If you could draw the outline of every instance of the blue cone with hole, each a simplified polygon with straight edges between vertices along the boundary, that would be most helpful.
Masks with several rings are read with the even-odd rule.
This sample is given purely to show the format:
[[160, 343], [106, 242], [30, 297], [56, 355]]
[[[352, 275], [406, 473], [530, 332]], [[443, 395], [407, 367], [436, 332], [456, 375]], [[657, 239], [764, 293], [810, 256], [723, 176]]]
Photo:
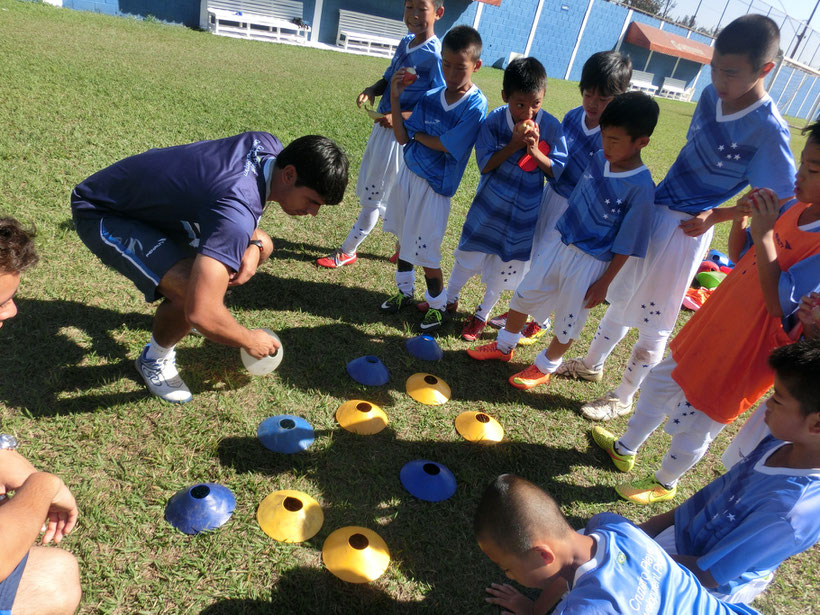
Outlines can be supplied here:
[[418, 499], [433, 502], [442, 501], [448, 499], [455, 493], [457, 485], [455, 477], [451, 471], [444, 465], [431, 461], [422, 459], [411, 461], [404, 465], [400, 472], [400, 480], [405, 489]]
[[734, 264], [726, 254], [714, 249], [713, 249], [708, 252], [707, 259], [718, 264], [718, 266], [734, 267]]
[[430, 361], [437, 361], [443, 359], [443, 351], [437, 342], [433, 337], [426, 335], [421, 335], [408, 339], [405, 343], [405, 347], [409, 354], [418, 359]]
[[260, 423], [257, 430], [257, 437], [266, 448], [275, 452], [289, 454], [296, 453], [306, 449], [314, 442], [314, 431], [311, 425], [303, 418], [291, 415], [280, 415], [267, 418]]
[[202, 483], [181, 490], [169, 499], [165, 511], [165, 518], [173, 527], [186, 534], [192, 535], [204, 531], [213, 530], [224, 524], [232, 516], [236, 503], [233, 493], [226, 487], [213, 483]]
[[346, 367], [348, 374], [357, 382], [369, 386], [380, 386], [386, 384], [389, 379], [389, 371], [379, 358], [373, 355], [366, 355], [350, 361]]

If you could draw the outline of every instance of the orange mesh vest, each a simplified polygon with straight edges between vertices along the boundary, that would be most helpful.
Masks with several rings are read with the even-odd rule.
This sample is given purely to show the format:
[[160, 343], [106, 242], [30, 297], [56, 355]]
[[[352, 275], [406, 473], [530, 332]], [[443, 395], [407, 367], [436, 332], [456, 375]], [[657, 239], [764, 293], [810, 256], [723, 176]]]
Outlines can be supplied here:
[[[783, 330], [780, 319], [772, 317], [766, 310], [756, 265], [756, 252], [753, 246], [700, 309], [696, 312], [669, 345], [677, 365], [671, 375], [682, 389], [690, 403], [716, 421], [729, 424], [757, 401], [773, 385], [773, 373], [768, 364], [768, 356], [772, 350], [792, 341]], [[797, 228], [799, 216], [809, 205], [797, 202], [777, 220], [774, 227], [774, 239], [781, 271], [786, 271], [795, 264], [820, 252], [820, 232], [801, 231]]]

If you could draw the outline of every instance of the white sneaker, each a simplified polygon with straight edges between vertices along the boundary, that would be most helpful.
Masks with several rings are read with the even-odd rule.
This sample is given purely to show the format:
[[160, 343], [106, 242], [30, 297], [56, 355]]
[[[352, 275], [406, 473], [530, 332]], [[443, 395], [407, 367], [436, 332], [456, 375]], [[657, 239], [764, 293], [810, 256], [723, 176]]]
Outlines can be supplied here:
[[585, 404], [581, 408], [581, 414], [588, 419], [602, 421], [613, 419], [630, 413], [632, 409], [632, 403], [625, 404], [620, 401], [613, 391], [610, 391], [599, 398]]
[[586, 367], [581, 358], [571, 358], [563, 361], [554, 374], [564, 377], [575, 379], [581, 379], [593, 382], [598, 382], [602, 380], [603, 374], [603, 370], [592, 370]]
[[175, 363], [175, 352], [171, 353], [168, 357], [162, 360], [153, 361], [146, 359], [147, 344], [135, 362], [136, 369], [143, 378], [150, 392], [164, 400], [173, 403], [185, 403], [192, 400], [193, 396], [188, 388], [179, 376]]

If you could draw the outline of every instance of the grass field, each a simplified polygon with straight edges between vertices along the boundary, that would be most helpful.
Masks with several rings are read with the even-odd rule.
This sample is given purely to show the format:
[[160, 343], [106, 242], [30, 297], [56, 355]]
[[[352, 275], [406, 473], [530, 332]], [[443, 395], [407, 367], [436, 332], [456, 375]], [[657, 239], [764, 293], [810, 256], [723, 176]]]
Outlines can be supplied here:
[[[514, 365], [477, 365], [465, 354], [458, 321], [440, 339], [446, 358], [433, 366], [410, 358], [403, 346], [418, 315], [382, 317], [376, 307], [392, 289], [392, 237], [379, 231], [363, 245], [358, 264], [339, 271], [319, 270], [312, 261], [340, 244], [359, 211], [352, 188], [371, 124], [354, 103], [357, 94], [381, 75], [387, 61], [319, 50], [234, 40], [166, 25], [56, 9], [31, 2], [0, 1], [0, 211], [37, 226], [41, 264], [24, 277], [19, 296], [19, 315], [0, 330], [0, 413], [3, 431], [17, 434], [27, 458], [65, 478], [82, 511], [77, 529], [63, 545], [80, 559], [84, 592], [82, 613], [297, 613], [488, 612], [482, 588], [504, 577], [479, 551], [472, 536], [472, 512], [483, 485], [502, 471], [516, 472], [544, 486], [558, 498], [571, 522], [580, 528], [593, 513], [610, 510], [640, 521], [653, 512], [619, 501], [610, 487], [621, 479], [587, 437], [588, 424], [576, 412], [580, 405], [615, 385], [630, 350], [627, 344], [617, 350], [600, 385], [559, 381], [547, 389], [528, 393], [512, 390], [505, 381], [514, 368], [530, 363], [541, 346], [518, 352]], [[252, 379], [242, 369], [237, 351], [191, 336], [177, 350], [181, 373], [196, 396], [192, 403], [176, 408], [147, 395], [132, 365], [148, 336], [153, 310], [128, 282], [102, 266], [74, 235], [69, 210], [69, 190], [85, 177], [120, 158], [148, 149], [252, 130], [269, 130], [286, 142], [302, 134], [320, 133], [339, 141], [351, 158], [351, 186], [341, 207], [325, 208], [316, 219], [291, 219], [272, 206], [261, 225], [276, 240], [277, 252], [249, 283], [230, 292], [226, 302], [241, 323], [279, 331], [286, 359], [275, 375]], [[392, 562], [383, 578], [365, 586], [346, 585], [322, 568], [320, 550], [329, 532], [346, 525], [363, 525], [378, 531], [390, 547]], [[188, 538], [163, 521], [164, 506], [173, 492], [203, 480], [227, 485], [238, 498], [234, 517], [216, 532]], [[268, 493], [286, 487], [311, 493], [324, 507], [325, 524], [315, 539], [296, 545], [273, 542], [255, 523], [256, 506]], [[757, 606], [765, 613], [798, 614], [815, 610], [820, 565], [817, 547], [785, 564]], [[436, 505], [422, 502], [405, 493], [398, 479], [401, 465], [419, 457], [448, 465], [460, 483], [455, 497]], [[662, 118], [644, 159], [659, 181], [682, 145], [694, 104], [659, 100]], [[316, 441], [308, 451], [290, 456], [271, 454], [255, 440], [256, 427], [265, 417], [285, 413], [303, 416], [316, 428]], [[382, 405], [391, 425], [377, 436], [360, 437], [341, 430], [333, 418], [337, 406], [356, 397]], [[496, 417], [507, 430], [504, 443], [486, 449], [462, 441], [452, 423], [460, 411], [480, 409]], [[452, 401], [440, 407], [420, 406], [404, 393], [405, 378], [418, 371], [432, 371], [452, 386]], [[443, 247], [445, 276], [479, 175], [472, 163], [453, 202], [452, 218]], [[391, 370], [391, 382], [376, 389], [357, 385], [344, 373], [346, 361], [367, 354], [377, 354]], [[737, 429], [727, 428], [701, 463], [681, 481], [679, 498], [686, 497], [723, 471], [718, 456]], [[558, 117], [581, 102], [575, 83], [550, 81], [545, 108]], [[500, 105], [501, 71], [484, 67], [475, 78], [494, 106]], [[640, 457], [644, 472], [657, 466], [669, 437], [654, 435]], [[475, 279], [466, 288], [461, 305], [471, 309], [481, 296]], [[603, 309], [597, 308], [576, 351], [583, 352]], [[798, 156], [805, 140], [795, 131], [792, 148]], [[719, 229], [715, 245], [724, 248], [727, 229]]]

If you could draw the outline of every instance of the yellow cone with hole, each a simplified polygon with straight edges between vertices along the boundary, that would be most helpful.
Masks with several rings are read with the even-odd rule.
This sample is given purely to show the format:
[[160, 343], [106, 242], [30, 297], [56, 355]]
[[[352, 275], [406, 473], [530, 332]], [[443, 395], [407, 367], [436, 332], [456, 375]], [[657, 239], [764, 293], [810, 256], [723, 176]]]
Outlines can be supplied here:
[[449, 400], [451, 396], [451, 390], [445, 381], [431, 374], [425, 373], [416, 373], [406, 380], [406, 389], [408, 394], [415, 400], [421, 403], [429, 405], [439, 405], [443, 404]]
[[294, 490], [282, 490], [271, 493], [260, 504], [257, 511], [257, 521], [265, 533], [277, 541], [293, 543], [306, 541], [318, 533], [324, 522], [324, 516], [321, 507], [316, 500], [306, 493]]
[[383, 430], [388, 425], [388, 418], [385, 412], [378, 406], [370, 402], [362, 400], [350, 400], [339, 406], [335, 415], [337, 420], [342, 427], [348, 431], [363, 435], [370, 435], [375, 434]]
[[347, 526], [331, 533], [324, 542], [322, 553], [323, 562], [330, 572], [344, 581], [351, 583], [364, 583], [372, 581], [378, 578], [383, 574], [390, 562], [390, 556], [386, 543], [378, 534], [366, 528], [355, 526]]
[[460, 435], [470, 442], [474, 442], [486, 444], [493, 444], [499, 442], [503, 439], [504, 432], [502, 427], [496, 420], [485, 413], [473, 411], [465, 411], [458, 415], [455, 420], [456, 429]]

